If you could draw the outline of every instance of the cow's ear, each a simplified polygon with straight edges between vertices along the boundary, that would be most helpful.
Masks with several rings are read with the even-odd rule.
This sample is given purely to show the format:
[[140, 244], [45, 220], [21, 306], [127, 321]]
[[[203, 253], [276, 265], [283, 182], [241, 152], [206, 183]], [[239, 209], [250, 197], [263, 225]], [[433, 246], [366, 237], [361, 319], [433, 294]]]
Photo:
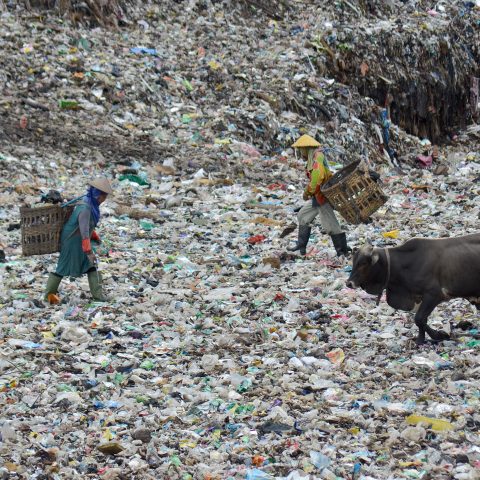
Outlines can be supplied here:
[[355, 254], [359, 251], [358, 247], [354, 247], [352, 251], [353, 254]]
[[371, 257], [371, 265], [375, 265], [378, 261], [379, 260], [379, 256], [378, 252], [374, 252]]

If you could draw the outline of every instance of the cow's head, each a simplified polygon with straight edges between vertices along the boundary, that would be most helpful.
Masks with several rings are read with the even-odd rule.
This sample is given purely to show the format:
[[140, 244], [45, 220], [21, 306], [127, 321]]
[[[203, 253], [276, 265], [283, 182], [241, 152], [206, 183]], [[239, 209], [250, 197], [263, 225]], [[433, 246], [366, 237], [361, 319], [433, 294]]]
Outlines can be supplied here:
[[379, 252], [370, 245], [368, 245], [354, 251], [352, 262], [352, 270], [347, 282], [347, 287], [352, 288], [360, 287], [368, 293], [378, 295], [381, 291], [384, 285], [386, 270], [386, 266], [381, 260]]

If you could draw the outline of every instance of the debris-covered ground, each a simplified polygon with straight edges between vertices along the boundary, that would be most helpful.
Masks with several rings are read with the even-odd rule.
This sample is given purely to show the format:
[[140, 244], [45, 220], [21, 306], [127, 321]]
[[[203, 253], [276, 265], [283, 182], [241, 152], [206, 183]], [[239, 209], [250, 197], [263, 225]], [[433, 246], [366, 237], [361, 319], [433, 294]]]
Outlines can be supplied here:
[[[345, 288], [350, 264], [337, 258], [329, 237], [317, 225], [305, 259], [284, 252], [296, 233], [281, 239], [282, 232], [296, 221], [294, 209], [302, 204], [303, 166], [288, 146], [303, 132], [317, 135], [334, 170], [355, 159], [365, 159], [380, 174], [389, 200], [366, 225], [344, 225], [350, 245], [397, 245], [414, 236], [441, 237], [476, 232], [479, 219], [480, 135], [473, 105], [464, 106], [464, 126], [434, 94], [409, 117], [412, 101], [400, 104], [402, 68], [387, 67], [384, 77], [392, 82], [399, 122], [413, 134], [433, 134], [442, 142], [439, 156], [430, 169], [416, 169], [415, 158], [426, 147], [400, 127], [392, 126], [393, 142], [403, 161], [403, 172], [391, 168], [379, 152], [372, 124], [372, 107], [388, 89], [375, 83], [381, 41], [390, 29], [411, 47], [405, 54], [403, 69], [418, 68], [413, 50], [438, 44], [451, 18], [456, 40], [450, 62], [459, 92], [475, 70], [463, 56], [478, 58], [479, 2], [439, 2], [433, 10], [422, 2], [340, 2], [290, 2], [290, 11], [251, 10], [249, 3], [171, 1], [131, 8], [119, 30], [76, 25], [48, 10], [25, 10], [14, 2], [4, 2], [0, 27], [0, 159], [1, 327], [0, 388], [0, 478], [9, 479], [332, 479], [480, 479], [480, 340], [476, 310], [464, 300], [441, 305], [429, 321], [452, 333], [452, 341], [416, 347], [412, 315], [396, 311], [359, 290]], [[46, 306], [41, 293], [58, 256], [21, 257], [18, 207], [35, 204], [50, 189], [60, 190], [67, 200], [82, 193], [90, 176], [103, 172], [111, 178], [116, 193], [102, 206], [100, 264], [111, 303], [91, 304], [86, 279], [61, 282], [61, 305]], [[358, 49], [359, 74], [351, 71], [352, 50]], [[454, 97], [451, 109], [473, 92]], [[428, 112], [435, 127], [429, 128], [423, 113]], [[431, 77], [444, 87], [442, 73]], [[344, 38], [350, 28], [357, 36]]]

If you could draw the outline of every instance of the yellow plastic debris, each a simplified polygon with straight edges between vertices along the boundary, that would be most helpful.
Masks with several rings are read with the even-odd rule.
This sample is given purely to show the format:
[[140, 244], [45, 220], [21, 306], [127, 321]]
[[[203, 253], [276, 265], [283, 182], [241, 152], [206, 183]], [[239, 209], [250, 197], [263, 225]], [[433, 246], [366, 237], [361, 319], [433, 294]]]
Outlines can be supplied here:
[[417, 415], [411, 415], [406, 418], [406, 422], [410, 425], [417, 425], [421, 423], [425, 424], [431, 427], [432, 430], [440, 432], [445, 431], [450, 431], [454, 429], [454, 427], [449, 421], [443, 420]]
[[217, 70], [222, 66], [219, 63], [214, 60], [208, 62], [208, 66], [213, 70]]
[[382, 236], [385, 238], [397, 239], [399, 235], [400, 231], [398, 230], [393, 230], [391, 231], [390, 231], [382, 233]]
[[34, 48], [32, 44], [24, 44], [22, 48], [23, 53], [28, 54], [32, 52]]
[[195, 448], [197, 444], [196, 442], [188, 440], [180, 440], [179, 443], [180, 448]]

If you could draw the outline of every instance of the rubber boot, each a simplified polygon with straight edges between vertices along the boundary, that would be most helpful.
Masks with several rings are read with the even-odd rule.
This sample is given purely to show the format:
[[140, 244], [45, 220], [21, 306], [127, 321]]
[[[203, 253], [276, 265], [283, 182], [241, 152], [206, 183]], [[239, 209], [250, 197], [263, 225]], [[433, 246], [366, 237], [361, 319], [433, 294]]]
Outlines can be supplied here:
[[98, 270], [88, 271], [88, 280], [90, 291], [95, 302], [107, 302], [107, 299], [103, 293], [102, 282], [102, 276]]
[[292, 247], [287, 248], [288, 251], [295, 251], [299, 250], [301, 255], [306, 255], [306, 249], [310, 236], [311, 231], [311, 227], [307, 225], [299, 225], [298, 232], [298, 240], [296, 244]]
[[50, 273], [47, 282], [47, 284], [44, 295], [44, 301], [47, 301], [52, 304], [59, 303], [59, 299], [57, 295], [59, 285], [62, 279], [62, 277], [53, 273]]
[[343, 231], [342, 233], [333, 235], [331, 235], [332, 241], [337, 254], [339, 257], [343, 255], [348, 256], [351, 251], [351, 249], [347, 244], [346, 235]]

